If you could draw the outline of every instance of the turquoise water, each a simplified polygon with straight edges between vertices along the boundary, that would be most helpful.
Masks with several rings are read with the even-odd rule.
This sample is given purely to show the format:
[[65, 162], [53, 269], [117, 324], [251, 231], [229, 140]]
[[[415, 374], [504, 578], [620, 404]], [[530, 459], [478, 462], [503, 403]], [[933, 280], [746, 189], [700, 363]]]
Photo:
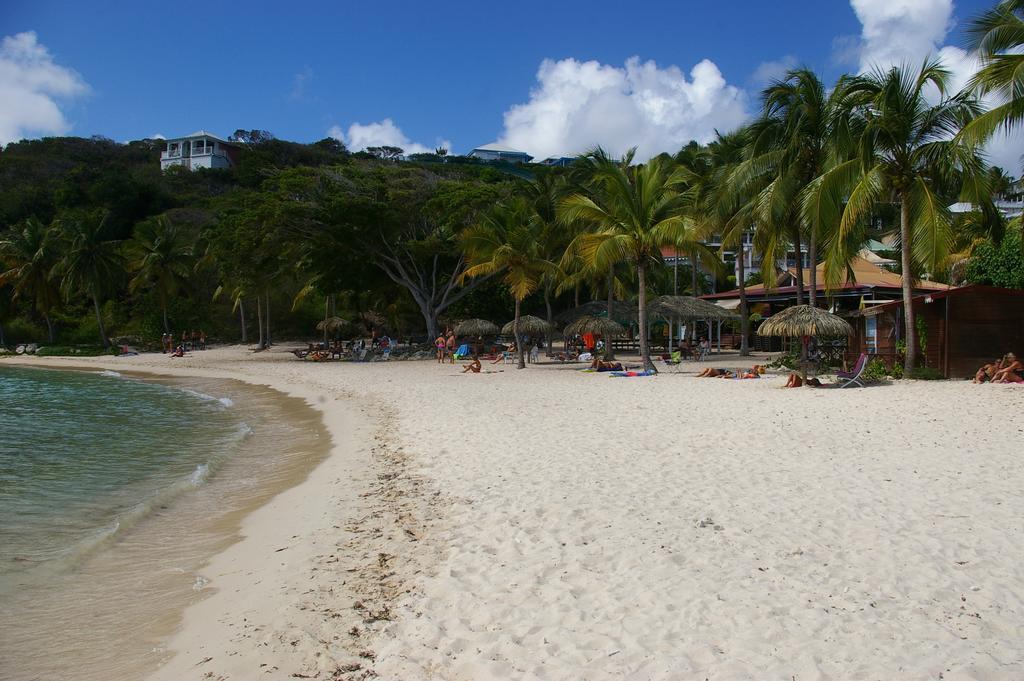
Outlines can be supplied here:
[[232, 400], [122, 377], [113, 372], [91, 373], [0, 368], [0, 404], [4, 405], [4, 417], [0, 423], [0, 533], [0, 590], [12, 584], [2, 576], [33, 570], [61, 570], [145, 517], [156, 507], [201, 484], [251, 429], [231, 408]]
[[211, 557], [238, 539], [243, 516], [281, 491], [299, 482], [326, 456], [329, 440], [318, 414], [302, 402], [268, 389], [215, 379], [141, 379], [108, 371], [57, 371], [0, 366], [0, 637], [0, 681], [74, 678], [78, 681], [112, 681], [144, 678], [168, 656], [165, 646], [187, 605], [206, 596], [211, 587], [202, 570]]

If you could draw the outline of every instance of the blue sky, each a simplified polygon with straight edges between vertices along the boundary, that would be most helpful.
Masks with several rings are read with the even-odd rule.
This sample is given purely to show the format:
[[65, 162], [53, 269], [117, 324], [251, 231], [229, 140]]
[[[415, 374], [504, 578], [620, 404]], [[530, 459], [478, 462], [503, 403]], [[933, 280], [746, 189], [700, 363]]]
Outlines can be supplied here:
[[[961, 44], [964, 20], [992, 4], [976, 0], [853, 0], [750, 2], [533, 2], [249, 3], [58, 2], [7, 0], [0, 9], [0, 37], [34, 32], [35, 44], [17, 43], [34, 56], [18, 58], [13, 42], [0, 51], [0, 94], [6, 71], [42, 60], [72, 82], [20, 78], [11, 97], [27, 109], [16, 120], [0, 121], [0, 141], [46, 134], [104, 135], [120, 141], [160, 134], [171, 136], [202, 128], [225, 135], [239, 127], [268, 129], [282, 138], [311, 142], [332, 133], [354, 146], [397, 141], [414, 150], [443, 143], [460, 152], [496, 139], [539, 155], [576, 152], [597, 142], [614, 149], [638, 143], [648, 155], [738, 124], [756, 109], [756, 94], [767, 78], [796, 63], [811, 65], [830, 81], [843, 71], [856, 70], [873, 55], [892, 60], [891, 47], [902, 58]], [[32, 97], [51, 99], [56, 113]]]

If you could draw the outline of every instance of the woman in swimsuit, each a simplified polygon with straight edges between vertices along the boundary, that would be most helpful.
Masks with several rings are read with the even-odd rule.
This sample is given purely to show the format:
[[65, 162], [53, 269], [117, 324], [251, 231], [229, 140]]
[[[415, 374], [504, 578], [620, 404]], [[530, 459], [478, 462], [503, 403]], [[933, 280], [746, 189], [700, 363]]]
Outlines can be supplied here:
[[443, 334], [438, 336], [435, 340], [436, 355], [436, 359], [438, 363], [443, 363], [445, 358], [445, 354], [446, 342]]

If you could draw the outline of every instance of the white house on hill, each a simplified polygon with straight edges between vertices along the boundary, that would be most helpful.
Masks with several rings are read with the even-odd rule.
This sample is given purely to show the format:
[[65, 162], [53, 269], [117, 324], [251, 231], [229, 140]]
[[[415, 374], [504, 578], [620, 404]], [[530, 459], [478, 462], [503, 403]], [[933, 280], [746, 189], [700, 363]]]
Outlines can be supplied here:
[[239, 146], [218, 137], [204, 130], [200, 130], [187, 136], [166, 140], [166, 148], [161, 154], [161, 170], [166, 170], [173, 166], [182, 166], [190, 170], [196, 168], [229, 168], [235, 165], [238, 159]]
[[467, 156], [490, 161], [504, 161], [514, 163], [529, 163], [533, 157], [525, 152], [501, 147], [496, 144], [487, 144], [473, 149]]

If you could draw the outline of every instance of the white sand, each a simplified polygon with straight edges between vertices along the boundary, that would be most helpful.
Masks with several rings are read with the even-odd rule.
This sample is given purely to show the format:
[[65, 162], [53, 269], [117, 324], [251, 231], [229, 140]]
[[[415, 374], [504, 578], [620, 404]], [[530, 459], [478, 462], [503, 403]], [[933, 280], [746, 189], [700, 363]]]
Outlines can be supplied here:
[[[311, 478], [246, 519], [245, 539], [214, 560], [207, 573], [218, 593], [188, 610], [182, 631], [169, 645], [179, 652], [154, 679], [362, 678], [370, 669], [384, 679], [938, 679], [1024, 679], [1024, 387], [912, 382], [855, 390], [780, 390], [781, 376], [755, 381], [699, 380], [683, 375], [620, 379], [549, 365], [474, 376], [428, 362], [317, 365], [277, 351], [254, 356], [227, 348], [177, 360], [155, 356], [101, 361], [110, 367], [199, 372], [262, 383], [311, 399], [323, 412], [338, 447]], [[742, 366], [735, 358], [712, 365]]]

